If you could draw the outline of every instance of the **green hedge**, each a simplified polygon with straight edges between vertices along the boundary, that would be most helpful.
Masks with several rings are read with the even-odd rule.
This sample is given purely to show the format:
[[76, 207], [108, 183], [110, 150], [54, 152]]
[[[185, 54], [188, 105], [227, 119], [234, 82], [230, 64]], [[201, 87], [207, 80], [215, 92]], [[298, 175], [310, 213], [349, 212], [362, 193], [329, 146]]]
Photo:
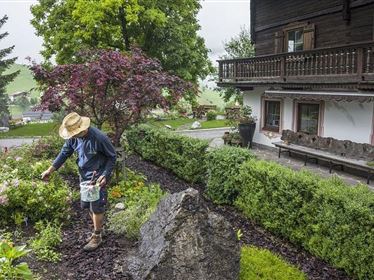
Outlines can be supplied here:
[[232, 147], [223, 147], [209, 152], [207, 156], [207, 166], [208, 172], [206, 193], [215, 203], [224, 204], [233, 204], [239, 193], [240, 189], [240, 182], [237, 181], [240, 167], [242, 163], [254, 157], [252, 153], [247, 149]]
[[200, 182], [207, 181], [207, 195], [217, 203], [232, 203], [243, 212], [249, 218], [260, 223], [265, 227], [275, 233], [287, 238], [293, 242], [301, 245], [309, 251], [334, 265], [361, 279], [374, 279], [374, 193], [365, 186], [350, 187], [338, 179], [322, 179], [316, 175], [304, 171], [298, 172], [282, 166], [276, 163], [256, 160], [247, 150], [229, 147], [207, 152], [208, 142], [189, 138], [163, 131], [144, 128], [138, 128], [130, 131], [127, 135], [131, 147], [146, 159], [151, 160], [175, 173], [188, 181]]
[[146, 159], [154, 162], [170, 170], [180, 177], [190, 182], [204, 182], [206, 175], [206, 167], [205, 163], [206, 151], [208, 147], [208, 141], [205, 141], [191, 138], [161, 129], [155, 129], [144, 126], [140, 126], [127, 131], [126, 136], [130, 147]]
[[294, 243], [300, 244], [314, 254], [328, 261], [335, 266], [344, 269], [350, 274], [356, 275], [360, 279], [374, 279], [374, 193], [365, 186], [350, 187], [338, 179], [322, 179], [313, 174], [305, 172], [297, 172], [272, 162], [250, 160], [242, 165], [238, 179], [242, 188], [235, 205], [244, 212], [246, 216], [262, 224], [268, 229], [290, 239]]

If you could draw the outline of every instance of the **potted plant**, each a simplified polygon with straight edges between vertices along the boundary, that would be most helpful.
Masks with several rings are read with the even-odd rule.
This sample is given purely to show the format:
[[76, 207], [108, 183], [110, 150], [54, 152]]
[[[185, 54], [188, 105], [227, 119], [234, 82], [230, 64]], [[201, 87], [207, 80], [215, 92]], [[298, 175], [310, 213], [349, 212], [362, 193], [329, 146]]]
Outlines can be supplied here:
[[252, 116], [252, 108], [249, 106], [243, 106], [240, 110], [238, 116], [238, 127], [239, 133], [243, 141], [243, 147], [247, 147], [252, 148], [252, 143], [254, 134], [256, 127], [256, 118]]

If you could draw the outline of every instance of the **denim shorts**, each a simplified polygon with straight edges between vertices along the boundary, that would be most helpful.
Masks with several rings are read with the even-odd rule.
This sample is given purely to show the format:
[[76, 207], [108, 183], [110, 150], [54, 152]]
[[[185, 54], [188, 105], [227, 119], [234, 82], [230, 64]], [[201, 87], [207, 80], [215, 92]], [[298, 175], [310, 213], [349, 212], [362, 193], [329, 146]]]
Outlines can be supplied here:
[[104, 187], [100, 189], [100, 197], [98, 200], [91, 202], [89, 202], [81, 201], [81, 208], [84, 209], [89, 209], [90, 211], [91, 212], [95, 214], [101, 214], [105, 212], [105, 208], [107, 201], [107, 191], [105, 187]]

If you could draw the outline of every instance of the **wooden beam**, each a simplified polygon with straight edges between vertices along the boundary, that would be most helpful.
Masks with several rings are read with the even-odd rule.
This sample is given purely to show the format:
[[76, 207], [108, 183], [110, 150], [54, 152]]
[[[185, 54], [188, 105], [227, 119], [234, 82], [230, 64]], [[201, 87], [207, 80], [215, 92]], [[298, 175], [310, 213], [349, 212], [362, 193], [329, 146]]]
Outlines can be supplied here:
[[349, 22], [351, 18], [350, 4], [350, 0], [343, 0], [343, 5], [342, 3], [343, 9], [343, 18], [344, 20]]
[[[315, 12], [299, 16], [291, 18], [281, 21], [266, 25], [255, 27], [255, 32], [263, 31], [269, 29], [289, 24], [295, 22], [300, 21], [304, 21], [317, 17], [325, 15], [337, 13], [342, 11], [343, 9], [343, 5], [339, 5], [334, 7]], [[374, 0], [357, 0], [350, 4], [350, 9], [356, 8], [367, 5], [372, 4], [374, 4]]]

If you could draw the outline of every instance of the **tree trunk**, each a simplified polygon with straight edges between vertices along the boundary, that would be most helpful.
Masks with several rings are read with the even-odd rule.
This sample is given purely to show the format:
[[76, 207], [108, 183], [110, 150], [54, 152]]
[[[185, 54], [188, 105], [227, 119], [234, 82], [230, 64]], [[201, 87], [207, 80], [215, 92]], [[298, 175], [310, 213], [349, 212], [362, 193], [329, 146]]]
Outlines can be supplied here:
[[128, 51], [130, 50], [129, 35], [128, 37], [127, 23], [126, 19], [125, 10], [123, 6], [119, 8], [119, 17], [121, 24], [122, 35], [123, 37], [124, 42], [125, 50]]

